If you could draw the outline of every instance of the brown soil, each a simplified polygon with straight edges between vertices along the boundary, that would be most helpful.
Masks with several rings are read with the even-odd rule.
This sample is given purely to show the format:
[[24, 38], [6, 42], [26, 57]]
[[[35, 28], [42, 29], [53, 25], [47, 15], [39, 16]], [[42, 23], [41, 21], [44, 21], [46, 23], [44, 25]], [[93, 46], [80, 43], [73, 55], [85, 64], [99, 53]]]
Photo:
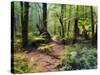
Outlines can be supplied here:
[[56, 66], [57, 60], [59, 60], [59, 58], [58, 57], [63, 53], [64, 49], [64, 45], [63, 45], [60, 43], [56, 41], [53, 41], [49, 43], [53, 45], [53, 53], [50, 55], [43, 53], [39, 52], [41, 51], [36, 50], [32, 52], [28, 53], [28, 57], [30, 58], [33, 57], [35, 63], [38, 67], [42, 69], [41, 72], [54, 71], [58, 71], [58, 68]]

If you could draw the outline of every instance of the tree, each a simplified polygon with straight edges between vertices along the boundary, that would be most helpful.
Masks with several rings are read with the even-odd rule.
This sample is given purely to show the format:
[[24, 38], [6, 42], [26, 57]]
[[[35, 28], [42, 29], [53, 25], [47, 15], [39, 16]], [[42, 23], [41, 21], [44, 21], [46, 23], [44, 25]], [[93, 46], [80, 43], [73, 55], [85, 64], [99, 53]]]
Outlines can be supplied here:
[[93, 11], [93, 7], [91, 5], [90, 9], [91, 15], [91, 23], [92, 35], [92, 45], [94, 45], [94, 20]]
[[[66, 30], [65, 25], [66, 24], [63, 19], [64, 19], [65, 13], [64, 15], [65, 11], [65, 5], [63, 4], [61, 4], [61, 12], [59, 17], [59, 14], [56, 13], [55, 15], [57, 16], [61, 26], [57, 27], [60, 29], [59, 32], [62, 38], [66, 37], [65, 36], [65, 28]], [[62, 28], [59, 28], [60, 27]]]
[[78, 5], [76, 8], [76, 12], [74, 22], [74, 35], [73, 44], [77, 41], [77, 37], [79, 34], [78, 21]]
[[86, 18], [87, 14], [85, 11], [85, 6], [83, 6], [83, 21], [82, 30], [83, 28], [82, 33], [83, 37], [87, 40], [89, 39], [88, 32], [87, 34], [87, 29], [85, 27], [85, 21], [87, 17]]
[[37, 23], [37, 27], [40, 33], [41, 34], [42, 34], [47, 42], [49, 42], [51, 39], [51, 37], [47, 29], [47, 3], [43, 3], [42, 5], [43, 15], [43, 20], [42, 18], [43, 23], [42, 26], [39, 26]]
[[15, 23], [14, 14], [14, 2], [12, 2], [11, 5], [11, 49], [12, 47], [11, 53], [13, 53], [14, 45], [14, 28], [15, 24], [14, 21]]
[[47, 3], [43, 3], [43, 9], [42, 7], [43, 11], [43, 31], [45, 37], [46, 35], [46, 38], [48, 41], [51, 40], [51, 37], [47, 29]]
[[43, 26], [44, 30], [47, 30], [47, 4], [45, 3], [43, 3], [43, 9], [42, 7], [43, 11]]
[[[14, 53], [13, 55], [14, 51], [14, 2], [11, 2], [11, 57], [14, 57]], [[14, 64], [11, 64], [11, 68], [12, 66], [11, 71], [13, 74], [14, 72]], [[11, 62], [14, 62], [14, 59], [11, 59]]]
[[97, 44], [97, 23], [96, 26], [96, 33], [95, 31], [94, 40], [96, 46]]
[[29, 9], [29, 3], [27, 2], [22, 3], [24, 2], [20, 2], [21, 8], [21, 17], [22, 31], [22, 46], [25, 48], [27, 48], [28, 38], [28, 15], [29, 11], [28, 13]]
[[63, 4], [61, 4], [61, 17], [60, 21], [62, 30], [62, 37], [63, 39], [65, 35], [64, 34], [64, 30], [65, 32], [64, 28], [64, 24], [63, 20], [64, 16], [64, 9], [65, 5]]
[[[70, 24], [71, 24], [70, 20], [68, 22], [68, 30], [67, 28], [68, 32], [67, 30], [67, 36], [69, 36]], [[71, 14], [72, 10], [72, 6], [70, 4], [69, 13], [69, 19], [70, 19], [70, 17], [72, 13]]]

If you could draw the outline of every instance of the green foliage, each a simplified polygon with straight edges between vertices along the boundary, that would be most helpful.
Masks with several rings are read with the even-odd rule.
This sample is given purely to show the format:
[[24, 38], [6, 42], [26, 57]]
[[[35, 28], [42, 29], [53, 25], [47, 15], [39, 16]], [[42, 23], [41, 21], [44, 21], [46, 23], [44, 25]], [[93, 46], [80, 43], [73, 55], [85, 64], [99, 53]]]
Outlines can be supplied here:
[[13, 51], [20, 51], [22, 46], [22, 44], [21, 33], [17, 32], [16, 33], [14, 36], [14, 46], [15, 50]]
[[41, 35], [43, 34], [39, 35], [33, 35], [33, 33], [29, 33], [28, 36], [30, 38], [27, 38], [31, 41], [41, 40], [45, 40], [44, 37], [46, 36]]
[[36, 35], [34, 36], [32, 32], [30, 33], [28, 33], [28, 38], [30, 41], [34, 41], [34, 38], [38, 37]]
[[53, 45], [42, 44], [38, 49], [40, 52], [44, 53], [49, 54], [53, 52], [53, 47], [52, 49]]
[[20, 46], [22, 42], [22, 40], [20, 39], [16, 39], [15, 45], [18, 46]]
[[62, 55], [61, 58], [62, 63], [59, 64], [62, 65], [63, 63], [63, 66], [59, 69], [62, 70], [69, 70], [84, 69], [93, 69], [97, 68], [97, 54], [96, 56], [97, 52], [96, 54], [96, 48], [88, 48], [83, 46], [83, 47], [79, 45], [75, 45], [72, 47], [70, 47], [70, 51], [66, 51], [65, 54]]
[[24, 73], [33, 72], [37, 72], [37, 69], [35, 68], [37, 68], [35, 63], [34, 62], [34, 58], [31, 57], [30, 60], [25, 53], [26, 52], [18, 52], [14, 54], [14, 63], [11, 64], [14, 64], [14, 73]]

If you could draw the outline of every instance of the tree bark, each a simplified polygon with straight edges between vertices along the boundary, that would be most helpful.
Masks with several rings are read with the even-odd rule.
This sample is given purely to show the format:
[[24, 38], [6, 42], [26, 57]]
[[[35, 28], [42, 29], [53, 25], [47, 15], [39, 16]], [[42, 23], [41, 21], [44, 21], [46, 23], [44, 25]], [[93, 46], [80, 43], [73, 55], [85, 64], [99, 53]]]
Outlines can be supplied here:
[[64, 24], [63, 20], [64, 16], [64, 4], [62, 4], [61, 7], [61, 17], [60, 21], [62, 30], [62, 37], [63, 39], [65, 35], [63, 34], [65, 33], [64, 30], [65, 32], [64, 28]]
[[[27, 2], [22, 3], [24, 2], [19, 3], [21, 4], [21, 17], [22, 29], [22, 44], [23, 48], [27, 48], [28, 38], [28, 13], [29, 3]], [[25, 9], [24, 10], [24, 8], [25, 8]]]
[[47, 30], [47, 4], [45, 3], [43, 3], [43, 21], [44, 29]]
[[94, 45], [94, 20], [93, 11], [93, 7], [92, 6], [90, 7], [91, 11], [91, 22], [92, 34], [92, 45]]
[[[71, 24], [70, 20], [69, 20], [68, 23], [67, 35], [69, 37], [70, 26]], [[70, 18], [72, 10], [72, 6], [70, 4], [69, 15], [69, 19], [71, 19]]]
[[14, 54], [14, 2], [11, 2], [11, 58], [12, 56], [11, 60], [12, 64], [11, 62], [11, 72], [14, 73], [14, 66], [13, 61], [14, 63], [14, 57], [13, 59], [14, 55], [13, 52]]
[[11, 5], [11, 49], [12, 47], [11, 53], [13, 53], [14, 45], [14, 25], [15, 27], [14, 23], [15, 19], [14, 18], [14, 2], [12, 2]]
[[76, 8], [76, 12], [75, 16], [76, 16], [74, 20], [74, 35], [73, 44], [77, 41], [77, 37], [79, 34], [78, 21], [78, 5]]
[[41, 30], [41, 33], [43, 33], [45, 37], [46, 40], [47, 38], [47, 41], [51, 40], [51, 37], [47, 29], [47, 3], [43, 3], [42, 8], [43, 6], [42, 10], [43, 8], [43, 26]]

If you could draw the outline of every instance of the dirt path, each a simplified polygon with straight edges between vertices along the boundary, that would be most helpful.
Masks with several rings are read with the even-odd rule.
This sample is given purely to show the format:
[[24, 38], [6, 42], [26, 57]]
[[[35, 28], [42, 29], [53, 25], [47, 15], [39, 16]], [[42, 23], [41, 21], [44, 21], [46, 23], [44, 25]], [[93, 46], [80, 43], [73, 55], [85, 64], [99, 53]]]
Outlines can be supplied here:
[[54, 42], [51, 42], [49, 43], [53, 45], [53, 51], [54, 51], [51, 56], [44, 53], [40, 53], [39, 51], [35, 51], [35, 52], [28, 53], [28, 55], [30, 58], [33, 57], [36, 64], [36, 65], [42, 69], [41, 72], [54, 71], [58, 71], [57, 66], [56, 68], [56, 63], [58, 59], [54, 57], [58, 57], [63, 53], [64, 49], [64, 45], [61, 44], [53, 41]]

